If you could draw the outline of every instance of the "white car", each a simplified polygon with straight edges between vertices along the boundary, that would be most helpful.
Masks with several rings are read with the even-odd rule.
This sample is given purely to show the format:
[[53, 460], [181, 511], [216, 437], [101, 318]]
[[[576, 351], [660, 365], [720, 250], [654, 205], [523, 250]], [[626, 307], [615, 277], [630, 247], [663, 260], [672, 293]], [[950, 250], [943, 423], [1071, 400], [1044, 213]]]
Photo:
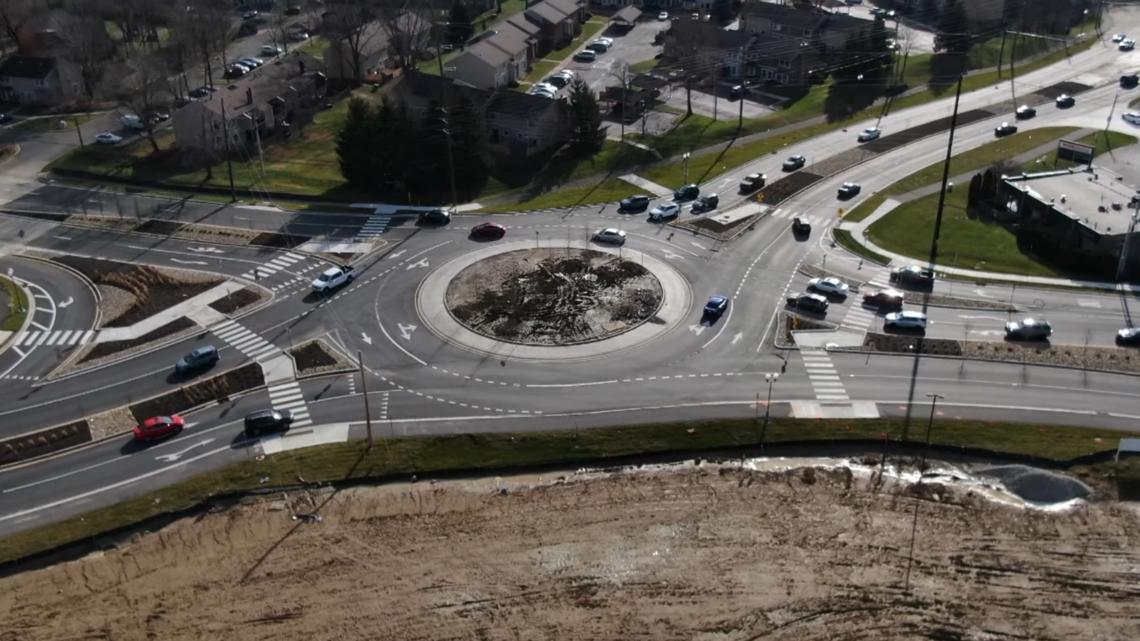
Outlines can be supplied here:
[[857, 140], [860, 142], [865, 142], [877, 139], [881, 136], [881, 130], [876, 127], [865, 128], [859, 135]]
[[545, 92], [548, 92], [556, 94], [559, 89], [555, 85], [545, 82], [541, 82], [534, 85], [534, 89], [539, 89]]
[[123, 138], [115, 134], [108, 132], [104, 132], [96, 135], [95, 137], [96, 143], [103, 144], [113, 145], [122, 142]]
[[847, 296], [849, 289], [848, 284], [834, 277], [826, 278], [813, 278], [808, 282], [807, 289], [810, 291], [816, 291], [826, 295]]
[[626, 232], [616, 228], [606, 228], [596, 232], [593, 237], [593, 241], [600, 243], [623, 245], [626, 239]]
[[1114, 35], [1112, 39], [1112, 43], [1119, 43], [1127, 39], [1127, 35], [1123, 33], [1119, 33]]
[[598, 43], [603, 44], [608, 48], [612, 46], [614, 42], [613, 38], [602, 36], [595, 38], [594, 42]]
[[549, 99], [555, 99], [555, 92], [543, 87], [536, 86], [531, 89], [529, 93], [532, 95], [543, 97]]
[[1127, 122], [1134, 125], [1140, 125], [1140, 112], [1127, 112], [1122, 115], [1122, 119]]
[[1135, 40], [1131, 39], [1126, 39], [1119, 43], [1118, 47], [1120, 51], [1130, 51], [1134, 49], [1135, 45]]
[[663, 221], [669, 219], [675, 218], [679, 215], [680, 209], [680, 205], [674, 202], [666, 202], [658, 205], [649, 211], [649, 221]]
[[662, 11], [658, 13], [657, 19], [660, 21], [668, 21], [669, 19], [669, 13], [666, 11]]
[[903, 311], [899, 312], [893, 312], [886, 315], [884, 321], [884, 328], [925, 330], [927, 323], [927, 316], [921, 312], [911, 311]]
[[563, 77], [569, 82], [573, 80], [576, 76], [576, 71], [569, 69], [563, 69], [557, 73], [558, 75]]
[[268, 57], [274, 57], [279, 55], [284, 52], [279, 48], [273, 45], [263, 45], [260, 50], [260, 55]]

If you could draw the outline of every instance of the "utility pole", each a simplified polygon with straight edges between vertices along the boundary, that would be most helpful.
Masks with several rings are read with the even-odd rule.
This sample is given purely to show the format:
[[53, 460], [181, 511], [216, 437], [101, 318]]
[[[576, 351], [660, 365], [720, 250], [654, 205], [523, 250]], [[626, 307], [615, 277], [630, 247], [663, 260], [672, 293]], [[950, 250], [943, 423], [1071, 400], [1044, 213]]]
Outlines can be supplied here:
[[[910, 579], [913, 562], [917, 525], [919, 507], [921, 499], [916, 496], [914, 506], [914, 510], [912, 520], [912, 530], [910, 540], [908, 556], [908, 562], [905, 577], [904, 588], [904, 592], [910, 593]], [[928, 451], [930, 445], [932, 425], [936, 404], [939, 399], [945, 398], [943, 394], [929, 393], [925, 395], [931, 399], [931, 409], [926, 438], [926, 447], [923, 452], [922, 461], [920, 468], [920, 474], [917, 485], [922, 485], [922, 475], [925, 469]]]
[[364, 401], [368, 446], [370, 450], [374, 441], [370, 414], [369, 401], [366, 380], [366, 372], [363, 364], [362, 353], [358, 349], [358, 367], [360, 375]]
[[225, 149], [228, 173], [229, 181], [231, 192], [231, 197], [233, 201], [237, 201], [232, 162], [232, 155], [230, 151], [230, 140], [228, 134], [228, 122], [226, 118], [226, 114], [224, 101], [224, 97], [220, 97], [221, 105], [221, 112], [223, 131], [223, 136], [225, 143]]
[[684, 179], [683, 184], [688, 184], [688, 178], [689, 164], [690, 152], [685, 152], [682, 156], [683, 161], [684, 173]]
[[717, 69], [715, 64], [712, 69], [712, 77], [711, 88], [714, 100], [713, 118], [714, 122], [717, 118], [718, 101], [717, 82]]
[[[452, 210], [458, 205], [457, 192], [455, 182], [455, 174], [450, 123], [449, 118], [442, 132], [445, 136], [449, 170], [449, 177], [452, 205]], [[448, 80], [445, 75], [442, 59], [442, 48], [439, 39], [438, 29], [436, 29], [437, 61], [441, 80], [440, 99], [441, 107], [445, 116], [448, 115], [447, 106], [447, 88]], [[451, 23], [445, 21], [434, 23], [438, 26], [447, 26]]]
[[740, 61], [738, 71], [738, 78], [741, 88], [741, 94], [738, 107], [738, 131], [742, 130], [743, 126], [743, 115], [744, 97], [746, 93], [744, 82], [745, 48], [742, 44], [740, 48]]
[[1135, 233], [1136, 222], [1140, 222], [1140, 199], [1135, 200], [1135, 213], [1131, 218], [1129, 225], [1124, 237], [1115, 277], [1116, 281], [1120, 282], [1123, 278], [1127, 263], [1128, 255], [1130, 247], [1130, 242]]
[[[1107, 144], [1107, 133], [1112, 121], [1112, 118], [1119, 95], [1120, 94], [1116, 94], [1107, 117], [1104, 131], [1106, 135], [1106, 146]], [[1090, 160], [1090, 167], [1091, 165], [1091, 158]]]
[[624, 137], [625, 123], [627, 116], [627, 90], [628, 80], [627, 76], [628, 72], [628, 64], [623, 63], [621, 69], [622, 96], [622, 100], [620, 118], [620, 140], [624, 143]]
[[[1003, 60], [1004, 51], [1008, 30], [1003, 29], [1002, 33], [1002, 37], [997, 64], [997, 71], [998, 77], [1000, 80]], [[1012, 66], [1012, 59], [1011, 64]]]
[[1016, 111], [1017, 105], [1016, 92], [1014, 87], [1015, 81], [1016, 59], [1016, 46], [1019, 33], [1015, 31], [1013, 35], [1013, 39], [1011, 43], [1011, 61], [1009, 66], [1010, 74], [1011, 96], [1013, 107]]
[[939, 238], [952, 156], [952, 149], [958, 114], [960, 96], [964, 75], [959, 75], [949, 133], [949, 137], [944, 165], [938, 204], [937, 208], [929, 259], [929, 267], [933, 270], [937, 259]]
[[766, 431], [770, 418], [770, 408], [772, 388], [774, 383], [779, 379], [780, 373], [765, 373], [765, 379], [768, 383], [767, 397], [764, 420], [761, 431], [760, 440], [760, 449], [763, 454], [766, 437]]
[[80, 127], [79, 119], [77, 117], [73, 119], [75, 127], [79, 142], [79, 146], [82, 147], [84, 146], [84, 142], [82, 134]]

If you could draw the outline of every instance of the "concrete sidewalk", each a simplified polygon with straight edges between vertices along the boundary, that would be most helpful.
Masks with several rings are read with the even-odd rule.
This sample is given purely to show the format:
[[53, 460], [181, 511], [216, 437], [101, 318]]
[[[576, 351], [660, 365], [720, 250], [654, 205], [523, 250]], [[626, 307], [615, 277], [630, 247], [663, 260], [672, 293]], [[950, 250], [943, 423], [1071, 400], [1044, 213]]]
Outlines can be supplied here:
[[657, 183], [633, 174], [626, 174], [618, 177], [619, 179], [629, 183], [658, 197], [664, 198], [673, 196], [674, 191]]
[[184, 316], [194, 317], [203, 315], [218, 314], [209, 308], [209, 304], [245, 287], [242, 283], [227, 280], [213, 288], [164, 310], [128, 327], [105, 328], [100, 331], [95, 341], [97, 343], [135, 339]]

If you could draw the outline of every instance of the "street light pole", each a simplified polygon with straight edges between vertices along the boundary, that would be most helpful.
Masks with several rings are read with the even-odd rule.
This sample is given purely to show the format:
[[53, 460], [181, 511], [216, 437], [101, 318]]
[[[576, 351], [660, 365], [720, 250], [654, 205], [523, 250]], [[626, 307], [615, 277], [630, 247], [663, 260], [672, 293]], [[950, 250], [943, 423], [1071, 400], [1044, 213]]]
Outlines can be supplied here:
[[684, 184], [688, 185], [688, 178], [689, 164], [690, 152], [685, 152], [682, 156], [683, 162], [684, 180]]
[[771, 396], [773, 385], [779, 377], [779, 373], [772, 372], [765, 374], [765, 379], [768, 383], [767, 398], [765, 406], [765, 414], [761, 432], [760, 443], [760, 449], [763, 453], [766, 436], [766, 431], [770, 418], [770, 410]]
[[[912, 569], [916, 536], [918, 515], [921, 497], [915, 497], [915, 501], [912, 522], [912, 529], [909, 546], [908, 561], [904, 583], [904, 592], [910, 593], [910, 578]], [[920, 474], [916, 485], [921, 485], [931, 439], [931, 434], [934, 414], [937, 401], [946, 397], [937, 393], [927, 393], [926, 396], [931, 399], [931, 408], [926, 437], [926, 447], [923, 452]]]
[[371, 449], [374, 441], [372, 428], [366, 379], [366, 372], [363, 363], [362, 352], [358, 349], [358, 367], [360, 375], [364, 402], [366, 419], [368, 449]]

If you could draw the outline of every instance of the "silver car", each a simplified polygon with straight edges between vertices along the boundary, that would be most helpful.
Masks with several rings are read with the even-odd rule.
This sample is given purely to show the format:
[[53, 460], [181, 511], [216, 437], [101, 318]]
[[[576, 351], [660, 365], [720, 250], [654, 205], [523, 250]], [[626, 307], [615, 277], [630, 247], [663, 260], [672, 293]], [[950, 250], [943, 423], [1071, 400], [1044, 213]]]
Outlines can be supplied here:
[[927, 323], [927, 315], [920, 312], [912, 311], [901, 311], [887, 314], [884, 318], [884, 328], [903, 329], [925, 330]]
[[834, 277], [826, 278], [813, 278], [808, 282], [807, 289], [810, 291], [816, 291], [826, 295], [847, 296], [849, 291], [849, 285], [846, 283]]

